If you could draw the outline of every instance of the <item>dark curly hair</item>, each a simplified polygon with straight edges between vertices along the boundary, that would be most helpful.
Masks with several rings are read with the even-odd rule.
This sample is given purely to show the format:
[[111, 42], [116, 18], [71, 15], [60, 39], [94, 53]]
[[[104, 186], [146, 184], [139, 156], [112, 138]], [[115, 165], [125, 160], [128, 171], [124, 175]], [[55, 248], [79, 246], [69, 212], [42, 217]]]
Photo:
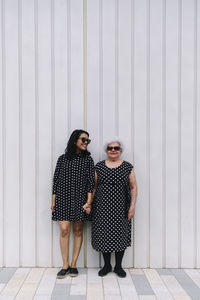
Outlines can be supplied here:
[[[88, 135], [89, 138], [89, 133], [87, 131], [80, 129], [78, 130], [74, 130], [71, 135], [68, 141], [67, 146], [65, 150], [65, 154], [67, 158], [71, 159], [75, 157], [77, 155], [76, 150], [77, 150], [77, 146], [76, 145], [77, 141], [82, 133], [84, 133]], [[91, 153], [87, 150], [82, 150], [81, 153], [82, 156], [89, 156], [90, 154]]]

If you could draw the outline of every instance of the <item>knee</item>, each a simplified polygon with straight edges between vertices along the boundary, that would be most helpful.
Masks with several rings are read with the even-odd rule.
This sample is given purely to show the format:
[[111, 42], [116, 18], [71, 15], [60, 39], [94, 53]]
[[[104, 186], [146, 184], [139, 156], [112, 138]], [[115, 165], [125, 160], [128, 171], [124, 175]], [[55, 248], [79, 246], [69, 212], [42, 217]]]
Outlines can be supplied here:
[[61, 229], [61, 233], [60, 231], [61, 234], [61, 237], [65, 237], [69, 236], [70, 232], [70, 230], [65, 228], [66, 229]]
[[81, 229], [77, 229], [73, 230], [73, 232], [74, 236], [79, 237], [81, 237], [83, 232], [82, 227]]

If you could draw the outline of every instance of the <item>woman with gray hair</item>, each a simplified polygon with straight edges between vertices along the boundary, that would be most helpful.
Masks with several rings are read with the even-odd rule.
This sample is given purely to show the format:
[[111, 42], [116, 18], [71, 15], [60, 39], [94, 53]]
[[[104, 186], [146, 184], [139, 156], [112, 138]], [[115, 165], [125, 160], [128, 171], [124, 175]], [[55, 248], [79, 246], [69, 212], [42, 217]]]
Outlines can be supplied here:
[[131, 246], [131, 219], [134, 217], [137, 194], [137, 186], [136, 179], [132, 164], [124, 160], [121, 160], [120, 156], [124, 148], [122, 141], [116, 137], [106, 142], [104, 148], [107, 154], [107, 159], [97, 163], [95, 169], [95, 188], [93, 194], [94, 198], [93, 205], [92, 239], [92, 245], [95, 250], [102, 252], [104, 259], [104, 267], [99, 271], [98, 276], [104, 276], [113, 270], [110, 261], [111, 253], [115, 251], [115, 257], [116, 263], [113, 271], [120, 277], [125, 277], [126, 273], [122, 267], [122, 261], [125, 249], [129, 246]]

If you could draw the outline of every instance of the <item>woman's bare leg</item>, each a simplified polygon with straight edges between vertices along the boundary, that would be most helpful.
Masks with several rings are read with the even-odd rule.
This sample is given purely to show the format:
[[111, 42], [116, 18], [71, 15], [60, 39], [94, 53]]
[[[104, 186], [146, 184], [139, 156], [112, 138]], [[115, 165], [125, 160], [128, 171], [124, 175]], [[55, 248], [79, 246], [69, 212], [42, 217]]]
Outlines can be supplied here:
[[70, 225], [71, 227], [70, 221], [59, 221], [60, 231], [60, 245], [63, 262], [63, 269], [67, 269], [69, 265], [68, 261], [69, 253], [69, 245], [70, 229]]
[[76, 264], [80, 251], [82, 243], [83, 237], [83, 222], [79, 221], [75, 221], [77, 222], [73, 222], [73, 234], [74, 238], [73, 247], [73, 253], [71, 266], [72, 268], [76, 268]]

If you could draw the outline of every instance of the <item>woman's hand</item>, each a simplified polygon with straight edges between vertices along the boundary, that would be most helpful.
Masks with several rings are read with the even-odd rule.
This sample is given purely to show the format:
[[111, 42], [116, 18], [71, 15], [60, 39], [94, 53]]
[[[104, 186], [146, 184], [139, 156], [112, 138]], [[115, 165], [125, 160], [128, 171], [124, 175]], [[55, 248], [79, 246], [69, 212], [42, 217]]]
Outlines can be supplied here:
[[55, 204], [52, 203], [51, 208], [51, 209], [54, 213], [55, 208]]
[[55, 209], [55, 202], [56, 196], [54, 193], [52, 196], [52, 200], [51, 209], [53, 213]]
[[134, 217], [135, 213], [135, 207], [130, 207], [128, 213], [128, 219], [129, 221]]
[[83, 210], [88, 214], [90, 214], [91, 210], [91, 204], [89, 204], [86, 202], [87, 203], [83, 206]]

